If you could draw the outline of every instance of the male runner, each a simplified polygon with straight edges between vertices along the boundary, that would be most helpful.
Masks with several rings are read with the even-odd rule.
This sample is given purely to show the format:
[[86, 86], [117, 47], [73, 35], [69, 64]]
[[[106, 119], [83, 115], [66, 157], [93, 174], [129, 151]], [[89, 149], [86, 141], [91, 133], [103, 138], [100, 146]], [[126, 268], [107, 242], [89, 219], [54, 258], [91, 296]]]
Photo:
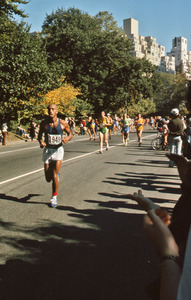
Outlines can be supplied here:
[[144, 121], [142, 117], [141, 118], [141, 114], [138, 114], [138, 117], [135, 121], [135, 125], [138, 138], [139, 146], [141, 146], [142, 142], [142, 136]]
[[110, 113], [107, 113], [107, 117], [109, 125], [107, 128], [108, 128], [108, 133], [109, 139], [111, 139], [111, 135], [113, 127], [113, 121], [110, 115]]
[[[49, 117], [41, 122], [40, 127], [38, 138], [39, 143], [41, 148], [43, 148], [43, 154], [42, 159], [44, 162], [44, 168], [46, 181], [48, 182], [52, 181], [52, 191], [51, 206], [56, 208], [57, 204], [57, 195], [59, 184], [59, 174], [64, 154], [64, 150], [62, 146], [62, 142], [66, 143], [73, 138], [68, 124], [66, 121], [62, 120], [57, 117], [58, 111], [57, 106], [53, 104], [49, 104], [48, 111]], [[65, 131], [68, 136], [63, 138], [63, 131]], [[44, 133], [44, 139], [42, 138]]]
[[127, 142], [129, 142], [129, 133], [130, 129], [129, 129], [131, 124], [131, 120], [127, 114], [125, 113], [124, 112], [123, 117], [120, 122], [122, 127], [121, 134], [122, 132], [122, 140], [124, 145], [127, 146]]
[[87, 130], [89, 134], [90, 138], [91, 141], [93, 139], [92, 135], [92, 131], [94, 135], [94, 140], [95, 140], [97, 139], [95, 129], [95, 123], [91, 115], [89, 115], [87, 121]]

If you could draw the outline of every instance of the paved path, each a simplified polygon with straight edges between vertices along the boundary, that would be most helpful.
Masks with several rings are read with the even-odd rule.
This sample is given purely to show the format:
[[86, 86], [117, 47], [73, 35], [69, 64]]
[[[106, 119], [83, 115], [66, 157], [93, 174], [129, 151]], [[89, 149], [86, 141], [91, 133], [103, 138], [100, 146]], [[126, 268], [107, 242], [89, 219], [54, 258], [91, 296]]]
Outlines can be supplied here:
[[176, 168], [168, 169], [168, 162], [164, 152], [151, 151], [150, 144], [154, 133], [150, 131], [145, 131], [143, 147], [138, 147], [135, 134], [131, 133], [131, 140], [127, 147], [121, 146], [121, 136], [113, 136], [110, 143], [111, 147], [108, 152], [104, 151], [102, 155], [97, 152], [99, 148], [98, 142], [88, 141], [86, 137], [76, 137], [65, 146], [65, 157], [61, 172], [59, 192], [59, 206], [55, 209], [50, 209], [49, 204], [51, 185], [45, 182], [41, 157], [41, 150], [36, 142], [32, 143], [11, 143], [6, 147], [0, 147], [0, 157], [1, 169], [0, 180], [1, 234], [0, 287], [2, 299], [82, 299], [86, 300], [113, 299], [127, 299], [132, 300], [149, 299], [145, 291], [146, 286], [152, 282], [158, 276], [159, 262], [154, 249], [145, 238], [142, 231], [142, 224], [144, 212], [135, 203], [124, 196], [141, 188], [146, 196], [150, 197], [155, 202], [171, 211], [179, 196], [179, 181]]

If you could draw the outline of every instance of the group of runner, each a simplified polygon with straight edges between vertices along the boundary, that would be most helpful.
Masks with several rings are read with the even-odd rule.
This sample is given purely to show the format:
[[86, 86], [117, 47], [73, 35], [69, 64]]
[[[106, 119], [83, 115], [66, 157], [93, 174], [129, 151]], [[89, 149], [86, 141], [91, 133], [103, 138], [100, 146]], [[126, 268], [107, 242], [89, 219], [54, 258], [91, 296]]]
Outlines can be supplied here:
[[[47, 118], [41, 122], [40, 127], [38, 138], [39, 143], [41, 148], [43, 148], [43, 154], [42, 159], [44, 163], [44, 167], [45, 177], [47, 182], [52, 182], [52, 196], [50, 201], [52, 207], [57, 207], [57, 197], [59, 184], [59, 180], [60, 170], [64, 155], [64, 149], [62, 143], [66, 143], [72, 139], [72, 135], [68, 122], [58, 118], [58, 110], [56, 104], [50, 104], [48, 108], [48, 118]], [[95, 128], [96, 124], [99, 128], [100, 152], [101, 155], [103, 152], [103, 144], [106, 143], [106, 151], [109, 151], [109, 146], [108, 137], [111, 138], [111, 134], [112, 130], [118, 130], [119, 125], [121, 126], [122, 140], [125, 146], [126, 146], [129, 140], [129, 133], [131, 129], [132, 121], [125, 113], [121, 120], [115, 115], [113, 120], [108, 112], [107, 116], [104, 111], [102, 111], [99, 118], [95, 122], [91, 115], [88, 117], [86, 126], [90, 136], [90, 140], [92, 140], [94, 135], [94, 140], [98, 139], [97, 138]], [[139, 144], [140, 146], [142, 143], [142, 137], [143, 127], [144, 121], [140, 114], [134, 121], [135, 126], [138, 138]], [[67, 136], [63, 136], [64, 130]]]

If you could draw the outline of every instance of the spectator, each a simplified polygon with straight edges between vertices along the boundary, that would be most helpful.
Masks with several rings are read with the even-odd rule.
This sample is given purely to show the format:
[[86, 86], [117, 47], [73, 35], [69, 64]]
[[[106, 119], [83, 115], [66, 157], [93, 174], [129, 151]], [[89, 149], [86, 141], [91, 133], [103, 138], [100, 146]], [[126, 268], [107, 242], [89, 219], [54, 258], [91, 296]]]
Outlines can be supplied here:
[[2, 125], [2, 145], [7, 145], [7, 134], [8, 128], [7, 123], [4, 122]]
[[81, 121], [83, 125], [83, 131], [86, 136], [87, 132], [86, 122], [83, 118]]
[[75, 123], [74, 118], [69, 117], [68, 120], [68, 124], [72, 133], [73, 136], [75, 133]]
[[155, 121], [153, 117], [151, 117], [150, 120], [150, 129], [154, 129]]
[[163, 139], [164, 143], [163, 141], [164, 146], [163, 144], [163, 150], [166, 150], [168, 145], [168, 122], [167, 121], [163, 121], [163, 125], [162, 129], [163, 133]]
[[29, 135], [31, 139], [32, 143], [36, 135], [36, 131], [35, 130], [36, 124], [33, 122], [32, 121], [29, 127]]
[[83, 135], [84, 135], [84, 130], [83, 128], [84, 126], [81, 118], [80, 125], [80, 134]]
[[157, 120], [156, 121], [156, 126], [158, 131], [161, 132], [162, 132], [163, 122], [163, 120], [161, 116], [158, 116]]
[[24, 133], [24, 129], [23, 129], [21, 124], [19, 124], [17, 128], [17, 134], [22, 137]]
[[185, 132], [187, 135], [188, 141], [191, 145], [191, 117], [188, 117], [186, 120], [186, 127]]
[[[171, 222], [167, 211], [159, 209], [159, 206], [154, 203], [149, 199], [144, 197], [141, 191], [139, 191], [133, 195], [127, 195], [127, 197], [136, 201], [148, 212], [144, 219], [144, 229], [147, 236], [155, 245], [158, 253], [161, 257], [161, 276], [160, 295], [160, 299], [179, 299], [177, 300], [191, 299], [191, 287], [190, 283], [191, 273], [191, 226], [191, 203], [190, 199], [191, 191], [190, 181], [191, 173], [191, 162], [190, 162], [182, 156], [172, 154], [168, 154], [167, 157], [176, 162], [178, 169], [180, 178], [182, 182], [182, 194], [173, 210]], [[181, 268], [183, 264], [183, 272], [181, 276]]]
[[[169, 123], [168, 126], [170, 133], [169, 138], [170, 136], [170, 153], [173, 154], [176, 152], [176, 154], [181, 155], [182, 145], [182, 141], [181, 136], [183, 132], [184, 128], [183, 121], [180, 119], [179, 114], [179, 110], [175, 108], [176, 109], [172, 109], [171, 114], [172, 118]], [[174, 162], [170, 160], [169, 165], [169, 167], [173, 167], [174, 166]]]
[[76, 119], [72, 118], [72, 125], [73, 123], [71, 130], [72, 128], [72, 135], [75, 135], [75, 129], [76, 125], [75, 120]]

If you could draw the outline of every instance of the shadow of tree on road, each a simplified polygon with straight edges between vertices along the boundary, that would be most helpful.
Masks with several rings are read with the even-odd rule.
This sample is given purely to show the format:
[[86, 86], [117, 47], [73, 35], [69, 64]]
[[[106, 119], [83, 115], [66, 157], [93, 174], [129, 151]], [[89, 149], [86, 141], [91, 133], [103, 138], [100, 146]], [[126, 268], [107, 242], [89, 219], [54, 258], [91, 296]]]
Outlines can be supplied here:
[[[0, 199], [4, 200], [8, 200], [22, 203], [25, 203], [33, 197], [36, 197], [41, 196], [43, 195], [37, 194], [28, 194], [27, 196], [19, 198], [17, 197], [4, 194], [0, 194]], [[39, 204], [41, 203], [37, 202], [35, 203], [39, 203]]]
[[[181, 194], [180, 183], [168, 182], [166, 178], [168, 175], [161, 176], [160, 174], [158, 177], [157, 173], [154, 177], [152, 173], [148, 173], [144, 175], [142, 174], [133, 174], [133, 175], [126, 172], [127, 173], [123, 173], [119, 174], [119, 173], [115, 174], [114, 173], [115, 177], [109, 177], [105, 179], [108, 179], [103, 181], [103, 182], [118, 186], [126, 186], [128, 192], [128, 187], [135, 187], [135, 192], [138, 188], [139, 189], [150, 191], [159, 191], [162, 193]], [[162, 179], [163, 176], [163, 181]]]
[[[24, 228], [20, 227], [13, 223], [0, 222], [0, 225], [4, 232], [1, 243], [16, 250], [18, 254], [7, 260], [5, 265], [0, 265], [0, 287], [2, 299], [80, 299], [88, 300], [109, 299], [135, 299], [150, 299], [145, 292], [146, 285], [152, 281], [157, 276], [158, 272], [150, 267], [147, 261], [151, 258], [154, 266], [158, 264], [158, 258], [154, 256], [154, 252], [152, 248], [144, 237], [142, 231], [142, 216], [140, 215], [116, 212], [109, 208], [100, 209], [77, 209], [73, 207], [58, 206], [58, 210], [63, 214], [67, 213], [73, 220], [74, 226], [69, 226], [59, 223], [46, 220], [42, 220], [39, 226]], [[12, 231], [19, 233], [14, 238], [11, 234]], [[96, 205], [92, 202], [93, 208]]]

